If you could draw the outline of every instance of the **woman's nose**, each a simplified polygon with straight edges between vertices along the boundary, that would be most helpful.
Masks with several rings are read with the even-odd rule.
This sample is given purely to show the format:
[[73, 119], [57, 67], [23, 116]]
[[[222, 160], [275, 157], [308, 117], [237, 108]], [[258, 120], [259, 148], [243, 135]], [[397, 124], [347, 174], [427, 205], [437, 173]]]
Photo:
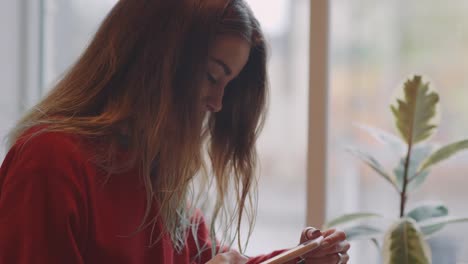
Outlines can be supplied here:
[[209, 98], [209, 100], [207, 106], [209, 110], [213, 112], [217, 112], [221, 111], [222, 107], [222, 103], [224, 94], [224, 86], [223, 86], [215, 89], [215, 92], [214, 90]]

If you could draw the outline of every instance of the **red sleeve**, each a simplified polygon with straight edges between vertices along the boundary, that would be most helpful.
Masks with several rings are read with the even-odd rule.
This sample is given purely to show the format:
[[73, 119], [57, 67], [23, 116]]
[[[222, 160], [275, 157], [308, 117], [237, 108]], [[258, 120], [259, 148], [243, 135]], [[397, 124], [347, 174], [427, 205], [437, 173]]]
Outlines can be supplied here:
[[85, 234], [85, 207], [81, 174], [82, 167], [79, 163], [75, 143], [63, 135], [55, 133], [44, 133], [22, 143], [17, 143], [8, 153], [0, 169], [0, 263], [10, 263], [25, 264], [29, 263], [46, 264], [66, 264], [84, 263], [81, 253], [83, 248], [83, 234]]
[[[198, 252], [196, 244], [192, 234], [190, 232], [189, 235], [188, 245], [191, 253], [192, 263], [205, 263], [209, 261], [212, 257], [212, 243], [210, 238], [209, 231], [204, 218], [201, 211], [197, 210], [194, 217], [193, 216], [192, 221], [197, 227], [198, 244], [200, 249], [201, 247], [201, 252], [197, 253]], [[269, 254], [263, 255], [258, 256], [250, 258], [247, 264], [255, 264], [260, 263], [281, 253], [286, 250], [278, 250]], [[221, 251], [220, 250], [219, 244], [216, 247], [217, 252]], [[228, 248], [223, 248], [222, 252], [228, 251]]]

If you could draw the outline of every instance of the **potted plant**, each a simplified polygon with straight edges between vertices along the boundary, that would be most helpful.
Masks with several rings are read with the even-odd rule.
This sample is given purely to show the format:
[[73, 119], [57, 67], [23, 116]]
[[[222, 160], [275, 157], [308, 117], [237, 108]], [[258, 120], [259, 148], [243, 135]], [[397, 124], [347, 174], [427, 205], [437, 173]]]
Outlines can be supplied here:
[[460, 151], [468, 148], [468, 139], [459, 141], [437, 148], [428, 140], [435, 132], [437, 128], [436, 116], [438, 111], [439, 97], [438, 93], [430, 89], [429, 83], [424, 83], [421, 76], [414, 76], [406, 81], [403, 86], [403, 98], [398, 98], [395, 104], [390, 106], [395, 122], [398, 136], [379, 129], [367, 126], [360, 126], [368, 133], [391, 148], [399, 150], [400, 160], [391, 173], [387, 171], [381, 163], [369, 153], [358, 148], [349, 148], [348, 150], [372, 169], [378, 175], [384, 178], [395, 191], [399, 202], [399, 211], [389, 228], [383, 229], [376, 226], [362, 223], [364, 219], [384, 217], [374, 213], [362, 212], [343, 215], [329, 221], [324, 227], [342, 227], [347, 234], [349, 240], [362, 238], [371, 239], [381, 252], [384, 264], [424, 264], [431, 263], [432, 256], [426, 239], [440, 230], [447, 224], [458, 222], [468, 221], [468, 218], [450, 216], [447, 206], [441, 203], [424, 203], [410, 210], [406, 208], [408, 199], [412, 191], [420, 186], [430, 174], [431, 168]]

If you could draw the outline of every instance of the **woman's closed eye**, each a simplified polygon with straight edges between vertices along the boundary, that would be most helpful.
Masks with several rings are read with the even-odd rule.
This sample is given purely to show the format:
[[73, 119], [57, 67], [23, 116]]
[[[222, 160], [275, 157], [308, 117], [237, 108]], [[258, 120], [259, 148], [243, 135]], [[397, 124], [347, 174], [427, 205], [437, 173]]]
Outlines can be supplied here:
[[207, 78], [210, 83], [214, 85], [218, 83], [218, 81], [212, 74], [208, 73], [207, 74]]

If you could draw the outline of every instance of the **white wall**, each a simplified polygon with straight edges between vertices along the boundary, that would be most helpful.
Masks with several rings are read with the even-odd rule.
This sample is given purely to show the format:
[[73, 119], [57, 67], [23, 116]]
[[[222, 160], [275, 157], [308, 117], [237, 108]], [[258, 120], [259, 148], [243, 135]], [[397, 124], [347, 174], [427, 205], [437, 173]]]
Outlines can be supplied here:
[[25, 110], [33, 105], [39, 98], [41, 89], [40, 80], [40, 72], [42, 61], [40, 61], [41, 48], [40, 33], [41, 24], [40, 21], [40, 0], [0, 0], [0, 162], [5, 154], [5, 146], [4, 138], [16, 121]]
[[[18, 114], [18, 94], [20, 78], [19, 72], [20, 58], [20, 22], [19, 18], [21, 1], [15, 0], [0, 0], [0, 137], [4, 137], [6, 132], [10, 128]], [[4, 152], [3, 143], [0, 149], [0, 158], [3, 157]]]

